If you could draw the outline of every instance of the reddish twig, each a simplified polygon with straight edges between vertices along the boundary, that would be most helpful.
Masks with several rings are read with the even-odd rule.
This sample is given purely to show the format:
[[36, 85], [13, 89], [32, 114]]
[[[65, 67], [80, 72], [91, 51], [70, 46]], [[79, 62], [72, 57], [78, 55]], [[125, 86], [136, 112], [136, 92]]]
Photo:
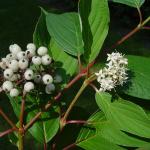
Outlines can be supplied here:
[[10, 119], [2, 110], [0, 107], [0, 113], [2, 117], [6, 120], [11, 127], [17, 130], [19, 129], [16, 127], [16, 126]]
[[20, 128], [19, 129], [22, 133], [23, 135], [24, 133], [24, 122], [23, 124], [24, 118], [25, 104], [25, 95], [27, 94], [23, 93], [21, 105], [20, 120], [19, 118], [20, 124]]
[[10, 129], [9, 129], [5, 131], [0, 133], [0, 138], [11, 133], [18, 130], [14, 129], [16, 128], [12, 128]]
[[88, 122], [84, 120], [70, 120], [65, 122], [67, 123], [65, 124], [87, 124]]
[[76, 146], [76, 143], [72, 143], [74, 144], [71, 144], [67, 146], [64, 148], [62, 149], [64, 150], [68, 150]]
[[142, 26], [138, 26], [136, 27], [130, 32], [126, 35], [113, 45], [112, 45], [110, 49], [114, 49], [116, 47], [121, 44], [128, 39], [142, 28], [140, 27]]
[[40, 117], [42, 113], [43, 112], [38, 112], [35, 117], [31, 119], [29, 123], [26, 125], [25, 125], [24, 129], [26, 132], [28, 128], [29, 130], [30, 126], [31, 128], [32, 126]]
[[44, 150], [47, 150], [47, 143], [45, 141], [43, 145], [44, 145]]
[[143, 29], [150, 30], [150, 27], [144, 26], [146, 27], [141, 28]]
[[[42, 111], [41, 111], [37, 113], [34, 118], [33, 118], [29, 121], [30, 122], [26, 124], [24, 128], [25, 132], [26, 131], [31, 127], [32, 127], [32, 126], [40, 117], [42, 113]], [[52, 104], [51, 103], [47, 103], [44, 108], [44, 110], [46, 110], [50, 108]]]

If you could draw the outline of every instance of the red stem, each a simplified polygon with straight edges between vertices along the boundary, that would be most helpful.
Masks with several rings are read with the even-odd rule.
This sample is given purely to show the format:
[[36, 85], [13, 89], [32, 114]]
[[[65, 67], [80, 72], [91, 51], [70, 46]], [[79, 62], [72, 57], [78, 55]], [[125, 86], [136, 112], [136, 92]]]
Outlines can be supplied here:
[[76, 143], [71, 144], [62, 149], [65, 150], [70, 150], [68, 149], [72, 148], [76, 146]]
[[141, 28], [143, 29], [150, 30], [150, 27], [144, 26], [146, 27]]
[[9, 117], [3, 112], [1, 108], [0, 109], [0, 113], [3, 118], [7, 121], [10, 126], [17, 130], [18, 130], [18, 129], [14, 123], [9, 119], [11, 118], [7, 118]]
[[24, 133], [24, 122], [23, 124], [24, 118], [25, 104], [25, 93], [23, 93], [21, 106], [20, 119], [19, 118], [20, 122], [20, 128], [19, 129], [22, 133], [23, 135]]
[[65, 122], [67, 123], [65, 124], [87, 124], [87, 121], [83, 120], [70, 120]]
[[0, 138], [4, 136], [13, 132], [13, 131], [17, 131], [16, 130], [15, 128], [10, 128], [12, 129], [9, 129], [5, 131], [0, 133]]
[[44, 142], [44, 150], [47, 150], [47, 144], [48, 143]]
[[126, 35], [113, 45], [112, 44], [111, 49], [113, 49], [117, 46], [121, 44], [126, 40], [128, 39], [134, 34], [141, 29], [141, 26], [138, 26], [136, 27], [130, 32]]

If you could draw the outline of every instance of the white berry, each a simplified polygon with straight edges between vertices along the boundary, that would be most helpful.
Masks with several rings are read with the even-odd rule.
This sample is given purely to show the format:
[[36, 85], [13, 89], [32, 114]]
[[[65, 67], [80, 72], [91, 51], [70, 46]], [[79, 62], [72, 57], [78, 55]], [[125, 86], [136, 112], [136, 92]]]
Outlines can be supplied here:
[[26, 59], [23, 59], [19, 60], [19, 68], [22, 69], [26, 69], [28, 66], [28, 60]]
[[35, 52], [36, 48], [36, 47], [34, 43], [30, 43], [28, 44], [27, 45], [27, 49], [30, 50], [34, 50]]
[[54, 83], [58, 83], [62, 82], [62, 77], [61, 76], [57, 74], [54, 78]]
[[45, 85], [52, 83], [53, 81], [53, 79], [51, 75], [47, 74], [45, 74], [42, 78], [44, 84], [47, 84]]
[[47, 54], [43, 56], [42, 57], [42, 64], [45, 65], [49, 65], [50, 64], [52, 60], [50, 56]]
[[48, 50], [46, 47], [42, 46], [40, 47], [39, 47], [37, 51], [38, 55], [43, 56], [47, 54]]
[[34, 84], [31, 82], [26, 82], [24, 86], [24, 90], [25, 92], [29, 92], [34, 89]]
[[37, 56], [34, 56], [32, 59], [33, 64], [38, 65], [42, 64], [41, 63], [41, 58]]
[[32, 80], [33, 78], [33, 74], [34, 76], [33, 70], [29, 69], [27, 69], [24, 74], [25, 79], [28, 80]]
[[8, 68], [7, 67], [6, 63], [2, 62], [0, 62], [0, 68], [4, 69]]
[[9, 68], [13, 70], [13, 71], [17, 71], [19, 69], [19, 65], [17, 60], [11, 60], [9, 63]]
[[11, 78], [13, 74], [13, 70], [11, 69], [6, 69], [4, 72], [4, 77], [7, 79]]
[[35, 83], [40, 83], [42, 78], [40, 75], [35, 75], [34, 80]]
[[19, 95], [19, 93], [18, 89], [14, 88], [10, 90], [10, 95], [11, 97], [15, 97]]
[[19, 45], [15, 44], [11, 45], [9, 47], [10, 52], [14, 54], [14, 55], [18, 55], [16, 54], [21, 51], [21, 49]]
[[15, 58], [17, 57], [13, 54], [11, 53], [7, 55], [6, 54], [6, 59], [9, 60], [17, 59]]
[[28, 49], [27, 51], [26, 49], [26, 54], [28, 58], [30, 58], [34, 56], [35, 56], [35, 50], [33, 49]]
[[25, 52], [21, 51], [17, 53], [17, 56], [18, 60], [27, 58], [27, 56]]
[[2, 86], [2, 89], [5, 91], [10, 91], [13, 87], [13, 85], [11, 81], [5, 81]]
[[54, 90], [55, 92], [55, 85], [51, 83], [51, 84], [46, 85], [45, 90], [46, 93], [49, 94], [51, 94]]
[[9, 64], [9, 60], [6, 58], [2, 58], [2, 62], [6, 65], [6, 68]]

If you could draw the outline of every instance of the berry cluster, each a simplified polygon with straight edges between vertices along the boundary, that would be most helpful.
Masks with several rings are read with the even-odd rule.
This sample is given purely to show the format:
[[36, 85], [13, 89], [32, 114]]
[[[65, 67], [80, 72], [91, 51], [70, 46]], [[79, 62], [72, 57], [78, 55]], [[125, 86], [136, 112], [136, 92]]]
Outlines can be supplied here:
[[121, 54], [117, 52], [112, 52], [114, 53], [108, 54], [108, 56], [106, 66], [97, 73], [95, 73], [97, 77], [97, 81], [100, 83], [100, 87], [99, 92], [108, 90], [109, 91], [110, 91], [118, 85], [123, 85], [124, 81], [125, 83], [127, 79], [128, 79], [126, 71], [127, 71], [127, 69], [126, 67], [128, 63], [128, 60]]
[[[3, 80], [3, 82], [1, 87], [3, 91], [7, 92], [11, 95], [9, 96], [14, 97], [18, 96], [21, 92], [29, 92], [32, 90], [36, 89], [34, 84], [38, 84], [45, 85], [45, 92], [48, 94], [52, 94], [53, 91], [55, 91], [55, 84], [62, 82], [62, 80], [61, 76], [52, 72], [50, 68], [52, 63], [52, 59], [48, 54], [48, 49], [43, 46], [39, 47], [36, 51], [36, 47], [35, 44], [31, 43], [28, 44], [27, 45], [27, 49], [26, 51], [22, 51], [21, 47], [19, 45], [15, 44], [9, 46], [9, 50], [10, 52], [6, 57], [1, 59], [0, 66], [2, 70], [3, 76], [2, 74]], [[52, 77], [54, 74], [54, 78]]]

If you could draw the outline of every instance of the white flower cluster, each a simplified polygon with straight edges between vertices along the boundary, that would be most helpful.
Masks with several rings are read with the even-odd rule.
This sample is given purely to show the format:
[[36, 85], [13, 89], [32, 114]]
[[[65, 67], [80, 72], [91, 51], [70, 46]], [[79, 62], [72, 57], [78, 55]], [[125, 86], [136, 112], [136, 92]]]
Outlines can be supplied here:
[[124, 81], [125, 83], [128, 77], [127, 76], [127, 72], [126, 74], [127, 69], [126, 67], [128, 63], [128, 60], [125, 58], [123, 57], [125, 56], [118, 52], [114, 52], [110, 54], [108, 54], [108, 56], [106, 66], [97, 73], [95, 73], [97, 77], [97, 81], [100, 83], [100, 87], [99, 92], [104, 91], [108, 91], [106, 90], [110, 91], [118, 85], [123, 85]]
[[[46, 94], [50, 94], [55, 90], [55, 86], [54, 83], [58, 83], [62, 82], [62, 79], [60, 75], [55, 75], [53, 80], [52, 74], [51, 76], [50, 70], [48, 70], [44, 69], [49, 67], [44, 67], [50, 65], [52, 61], [51, 57], [48, 54], [48, 49], [43, 46], [39, 47], [36, 51], [36, 47], [35, 44], [31, 43], [27, 44], [27, 45], [27, 49], [26, 51], [22, 51], [21, 47], [19, 45], [15, 44], [9, 46], [9, 50], [10, 52], [6, 57], [1, 59], [0, 66], [0, 67], [3, 71], [3, 77], [2, 90], [6, 92], [9, 92], [11, 97], [14, 97], [19, 95], [21, 91], [21, 90], [25, 92], [29, 92], [34, 89], [35, 89], [35, 84], [41, 84], [46, 85], [45, 90]], [[19, 82], [23, 83], [23, 87], [21, 89], [21, 84], [19, 88], [18, 82], [19, 84]]]

